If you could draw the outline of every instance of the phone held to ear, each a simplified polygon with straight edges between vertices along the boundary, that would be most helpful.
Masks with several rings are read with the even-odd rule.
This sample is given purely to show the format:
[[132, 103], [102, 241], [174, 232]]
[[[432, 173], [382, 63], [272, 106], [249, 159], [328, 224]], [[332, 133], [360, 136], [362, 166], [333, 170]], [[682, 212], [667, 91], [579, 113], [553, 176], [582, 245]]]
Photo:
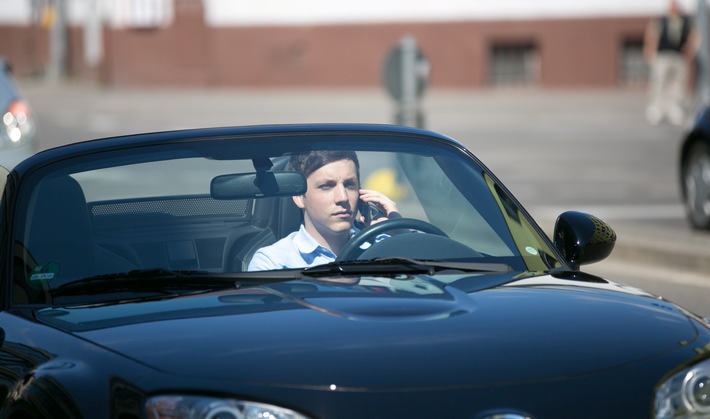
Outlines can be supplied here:
[[369, 225], [372, 220], [377, 219], [382, 217], [386, 217], [386, 213], [375, 203], [370, 203], [359, 200], [358, 203], [358, 212], [363, 216], [365, 225]]
[[[387, 217], [387, 215], [383, 209], [378, 205], [374, 203], [370, 202], [365, 202], [359, 199], [358, 204], [358, 210], [361, 215], [363, 215], [364, 223], [366, 226], [370, 224], [372, 220], [378, 219], [382, 217]], [[398, 212], [393, 212], [389, 218], [396, 218], [401, 217]]]

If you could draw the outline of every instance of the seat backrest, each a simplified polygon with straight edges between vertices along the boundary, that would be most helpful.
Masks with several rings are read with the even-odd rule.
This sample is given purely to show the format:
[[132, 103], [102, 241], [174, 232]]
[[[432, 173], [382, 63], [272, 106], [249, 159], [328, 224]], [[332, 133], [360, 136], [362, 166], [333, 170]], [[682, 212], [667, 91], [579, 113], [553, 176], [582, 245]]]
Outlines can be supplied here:
[[55, 264], [59, 271], [55, 278], [62, 279], [87, 276], [91, 271], [93, 248], [93, 242], [90, 218], [84, 194], [78, 183], [71, 177], [65, 176], [57, 178], [43, 180], [37, 191], [36, 198], [28, 214], [29, 235], [26, 247], [38, 265], [43, 266], [50, 264]]
[[274, 197], [255, 200], [252, 221], [252, 225], [261, 231], [250, 235], [248, 240], [236, 242], [234, 250], [230, 251], [231, 269], [239, 271], [246, 271], [249, 262], [256, 251], [261, 248], [272, 244], [291, 233], [298, 230], [302, 222], [302, 210], [296, 206], [291, 197]]
[[270, 228], [265, 228], [247, 236], [246, 238], [235, 243], [234, 249], [230, 254], [230, 261], [231, 265], [227, 268], [228, 272], [246, 272], [248, 269], [248, 265], [255, 252], [261, 248], [277, 242], [274, 235]]
[[260, 199], [255, 201], [253, 218], [253, 225], [262, 228], [268, 228], [272, 230], [277, 240], [278, 240], [299, 229], [303, 218], [302, 210], [296, 206], [291, 197], [274, 197]]
[[292, 197], [287, 197], [285, 198], [281, 198], [273, 220], [271, 228], [275, 233], [277, 240], [282, 238], [293, 232], [298, 230], [303, 221], [303, 210], [297, 207]]

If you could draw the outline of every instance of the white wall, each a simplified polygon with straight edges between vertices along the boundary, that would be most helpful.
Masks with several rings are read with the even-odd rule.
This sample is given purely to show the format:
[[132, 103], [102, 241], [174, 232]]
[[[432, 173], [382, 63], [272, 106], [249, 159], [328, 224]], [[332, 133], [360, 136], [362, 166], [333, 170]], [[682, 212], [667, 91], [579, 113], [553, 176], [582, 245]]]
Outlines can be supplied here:
[[[89, 19], [95, 19], [97, 12], [102, 19], [114, 26], [125, 26], [133, 22], [133, 26], [152, 26], [168, 24], [173, 16], [173, 0], [64, 0], [66, 18], [69, 24], [80, 26]], [[50, 4], [48, 0], [0, 0], [0, 24], [8, 24], [27, 25], [38, 23], [46, 4]]]
[[[360, 0], [356, 1], [336, 0], [203, 0], [207, 23], [215, 26], [283, 24], [358, 23], [477, 19], [522, 19], [548, 17], [611, 16], [658, 14], [664, 11], [668, 0]], [[92, 6], [100, 9], [105, 20], [119, 26], [125, 21], [125, 14], [128, 7], [135, 10], [160, 6], [162, 14], [165, 8], [168, 19], [172, 17], [171, 0], [62, 0], [67, 2], [67, 18], [71, 24], [81, 24], [88, 14], [86, 10]], [[43, 0], [0, 0], [0, 24], [30, 24], [33, 16], [32, 7], [33, 2], [42, 4]], [[698, 0], [679, 0], [687, 12], [695, 12]]]
[[0, 23], [19, 24], [25, 24], [31, 21], [31, 0], [0, 0]]
[[[478, 19], [522, 19], [548, 17], [619, 16], [659, 14], [666, 10], [668, 0], [360, 0], [356, 1], [334, 0], [203, 0], [206, 11], [206, 18], [209, 24], [218, 26], [241, 25], [384, 22]], [[685, 11], [694, 12], [697, 7], [697, 0], [679, 0]]]

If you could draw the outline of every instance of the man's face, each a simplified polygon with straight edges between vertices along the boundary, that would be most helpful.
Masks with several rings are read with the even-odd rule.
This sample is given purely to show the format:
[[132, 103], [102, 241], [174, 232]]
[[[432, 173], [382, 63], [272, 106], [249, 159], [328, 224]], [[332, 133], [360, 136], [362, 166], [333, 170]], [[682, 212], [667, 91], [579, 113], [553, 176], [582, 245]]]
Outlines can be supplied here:
[[304, 225], [307, 231], [317, 240], [321, 237], [326, 239], [334, 235], [345, 234], [349, 235], [356, 213], [357, 204], [359, 196], [359, 183], [355, 163], [351, 160], [340, 160], [328, 164], [313, 172], [307, 179], [307, 192], [302, 196], [294, 197], [294, 201], [298, 207], [304, 209]]

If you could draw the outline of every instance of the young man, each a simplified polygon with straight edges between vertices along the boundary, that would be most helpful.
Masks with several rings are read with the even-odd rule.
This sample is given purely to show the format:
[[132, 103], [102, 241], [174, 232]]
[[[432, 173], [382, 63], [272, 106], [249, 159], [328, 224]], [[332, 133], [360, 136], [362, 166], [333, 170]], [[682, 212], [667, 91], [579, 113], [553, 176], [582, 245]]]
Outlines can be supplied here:
[[655, 125], [666, 119], [674, 125], [680, 125], [684, 123], [685, 116], [683, 107], [687, 92], [688, 78], [691, 68], [691, 64], [697, 53], [700, 41], [699, 36], [690, 17], [683, 14], [677, 0], [669, 0], [667, 14], [649, 23], [645, 34], [644, 53], [646, 59], [650, 66], [649, 93], [649, 103], [646, 110], [646, 116], [649, 123]]
[[388, 215], [398, 211], [396, 203], [377, 191], [360, 189], [359, 164], [356, 154], [350, 151], [332, 150], [322, 150], [292, 157], [290, 163], [291, 168], [303, 173], [307, 180], [307, 192], [303, 195], [293, 197], [294, 203], [303, 210], [303, 223], [298, 231], [292, 233], [272, 245], [259, 249], [254, 255], [248, 266], [248, 271], [297, 268], [303, 268], [328, 263], [335, 260], [339, 252], [356, 231], [353, 225], [356, 219], [359, 200], [375, 203]]

